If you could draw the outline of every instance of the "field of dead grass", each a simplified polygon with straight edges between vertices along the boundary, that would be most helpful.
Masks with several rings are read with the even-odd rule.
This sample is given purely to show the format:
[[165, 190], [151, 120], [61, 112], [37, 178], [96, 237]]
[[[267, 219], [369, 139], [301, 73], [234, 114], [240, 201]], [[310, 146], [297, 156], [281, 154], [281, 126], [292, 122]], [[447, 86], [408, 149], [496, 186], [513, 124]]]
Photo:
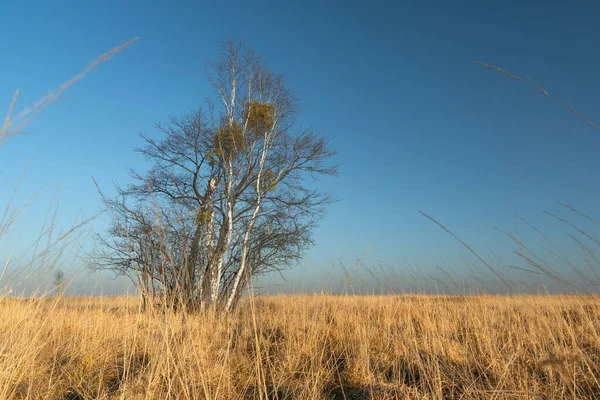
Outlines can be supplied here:
[[0, 399], [387, 399], [421, 399], [488, 398], [493, 399], [600, 398], [600, 297], [587, 296], [451, 297], [419, 296], [349, 296], [309, 295], [267, 297], [245, 300], [236, 314], [222, 320], [208, 315], [190, 315], [139, 311], [139, 300], [134, 298], [72, 298], [31, 300], [4, 298], [0, 299]]

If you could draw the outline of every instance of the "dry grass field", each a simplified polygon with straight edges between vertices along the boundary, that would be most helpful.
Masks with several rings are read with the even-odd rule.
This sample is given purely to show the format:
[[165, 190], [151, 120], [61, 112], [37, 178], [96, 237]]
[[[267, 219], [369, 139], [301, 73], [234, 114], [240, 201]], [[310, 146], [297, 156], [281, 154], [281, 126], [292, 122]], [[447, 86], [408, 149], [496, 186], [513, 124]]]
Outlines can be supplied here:
[[30, 300], [5, 298], [0, 300], [0, 399], [389, 399], [509, 399], [600, 398], [600, 297], [586, 296], [455, 297], [417, 296], [351, 296], [307, 295], [264, 297], [245, 301], [234, 315], [221, 320], [207, 315], [189, 315], [139, 311], [139, 298], [54, 298]]

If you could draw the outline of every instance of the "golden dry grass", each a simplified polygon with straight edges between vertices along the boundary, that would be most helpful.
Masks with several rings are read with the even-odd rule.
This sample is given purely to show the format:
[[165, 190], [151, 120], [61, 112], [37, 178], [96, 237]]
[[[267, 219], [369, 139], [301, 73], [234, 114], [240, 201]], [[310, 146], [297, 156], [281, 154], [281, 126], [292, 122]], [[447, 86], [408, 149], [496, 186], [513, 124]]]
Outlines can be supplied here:
[[210, 316], [139, 312], [139, 300], [132, 298], [74, 298], [30, 300], [4, 298], [0, 300], [0, 399], [190, 399], [285, 398], [294, 399], [493, 398], [497, 399], [600, 398], [600, 298], [591, 296], [471, 297], [397, 296], [315, 296], [278, 296], [246, 300], [235, 315], [222, 320]]

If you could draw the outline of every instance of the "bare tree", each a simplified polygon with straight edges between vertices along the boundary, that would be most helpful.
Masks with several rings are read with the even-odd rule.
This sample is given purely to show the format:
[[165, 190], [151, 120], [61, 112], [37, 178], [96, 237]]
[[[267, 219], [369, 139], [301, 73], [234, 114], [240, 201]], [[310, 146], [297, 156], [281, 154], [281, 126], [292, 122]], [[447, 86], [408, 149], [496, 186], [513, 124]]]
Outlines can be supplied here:
[[229, 310], [234, 306], [253, 276], [272, 271], [279, 271], [295, 263], [312, 243], [311, 234], [332, 198], [326, 193], [314, 188], [314, 177], [338, 173], [329, 160], [335, 153], [329, 148], [325, 139], [310, 129], [301, 129], [297, 122], [296, 99], [285, 86], [282, 77], [270, 71], [253, 52], [240, 42], [230, 40], [222, 45], [217, 63], [210, 64], [207, 76], [218, 96], [204, 107], [157, 127], [162, 136], [159, 140], [143, 135], [144, 145], [137, 149], [152, 164], [146, 174], [133, 173], [136, 183], [120, 189], [117, 198], [105, 200], [114, 220], [108, 232], [98, 238], [95, 266], [132, 277], [145, 299], [162, 294], [172, 305], [192, 310], [198, 309]]
[[59, 269], [55, 271], [54, 276], [54, 285], [56, 289], [57, 296], [61, 296], [62, 293], [65, 280], [65, 275], [63, 271]]

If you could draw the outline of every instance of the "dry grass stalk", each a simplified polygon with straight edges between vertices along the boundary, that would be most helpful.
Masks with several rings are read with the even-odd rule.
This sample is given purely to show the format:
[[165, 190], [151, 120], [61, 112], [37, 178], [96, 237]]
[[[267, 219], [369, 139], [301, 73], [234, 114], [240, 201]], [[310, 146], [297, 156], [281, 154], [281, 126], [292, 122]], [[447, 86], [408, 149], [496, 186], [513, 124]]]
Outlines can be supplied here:
[[529, 79], [525, 79], [521, 77], [510, 72], [493, 65], [487, 63], [481, 62], [475, 62], [475, 63], [484, 67], [495, 71], [501, 75], [524, 83], [537, 91], [560, 105], [595, 129], [600, 131], [600, 127], [573, 108], [552, 95], [546, 90], [538, 84], [534, 82]]
[[31, 106], [24, 109], [13, 117], [14, 111], [19, 94], [19, 89], [15, 92], [0, 132], [0, 146], [13, 136], [22, 133], [22, 129], [38, 115], [42, 111], [60, 98], [60, 97], [67, 89], [94, 69], [102, 62], [109, 60], [116, 54], [135, 42], [140, 38], [136, 37], [112, 49], [108, 52], [102, 55], [90, 63], [79, 73], [67, 81], [57, 88], [51, 91]]

